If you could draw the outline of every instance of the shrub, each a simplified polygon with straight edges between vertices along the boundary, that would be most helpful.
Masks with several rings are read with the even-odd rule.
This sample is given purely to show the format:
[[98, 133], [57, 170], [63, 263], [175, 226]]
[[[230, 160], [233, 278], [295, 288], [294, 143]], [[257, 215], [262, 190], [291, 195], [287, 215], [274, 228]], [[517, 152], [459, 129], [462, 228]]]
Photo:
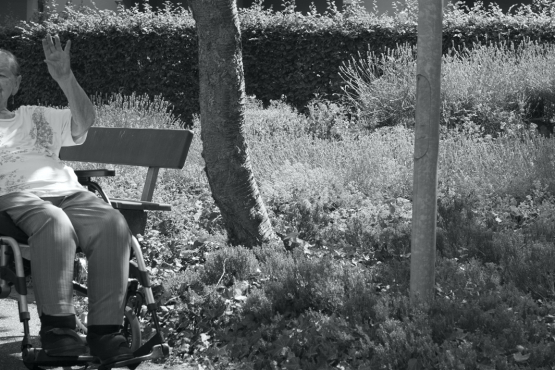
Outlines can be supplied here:
[[450, 199], [449, 197], [444, 197], [438, 201], [438, 218], [437, 249], [439, 254], [447, 258], [459, 258], [463, 259], [472, 258], [479, 258], [485, 262], [499, 263], [501, 258], [502, 251], [494, 243], [494, 239], [498, 236], [491, 228], [495, 223], [490, 224], [489, 228], [483, 224], [481, 218], [475, 214], [475, 207], [477, 200], [471, 197]]
[[422, 368], [433, 368], [437, 350], [437, 345], [432, 341], [429, 327], [429, 323], [426, 317], [422, 315], [417, 315], [411, 320], [402, 320], [388, 319], [379, 325], [376, 332], [378, 342], [374, 350], [370, 362], [370, 368], [387, 369], [401, 369], [410, 364], [410, 359], [416, 359]]
[[[517, 45], [504, 43], [490, 43], [486, 45], [474, 43], [471, 48], [452, 49], [452, 52], [445, 55], [442, 63], [441, 122], [451, 128], [458, 128], [469, 122], [477, 125], [485, 134], [496, 135], [500, 132], [510, 130], [522, 123], [526, 119], [542, 118], [549, 121], [554, 100], [553, 87], [553, 60], [555, 53], [552, 45], [525, 41]], [[365, 58], [353, 58], [349, 63], [342, 65], [341, 74], [346, 83], [345, 90], [348, 100], [358, 112], [364, 125], [369, 128], [413, 124], [416, 96], [416, 86], [414, 82], [414, 76], [416, 69], [416, 51], [409, 45], [402, 45], [381, 55], [370, 54]]]
[[253, 289], [247, 298], [242, 310], [242, 314], [249, 319], [254, 323], [263, 324], [268, 324], [274, 315], [274, 311], [272, 303], [268, 298], [265, 293], [264, 289]]
[[259, 266], [254, 254], [251, 250], [240, 246], [236, 247], [227, 247], [227, 246], [210, 254], [206, 257], [206, 261], [204, 265], [204, 276], [203, 280], [206, 285], [222, 284], [226, 286], [231, 284], [235, 281], [246, 280], [250, 275], [255, 274]]
[[264, 261], [261, 265], [262, 272], [271, 278], [264, 285], [264, 291], [276, 311], [282, 314], [297, 315], [310, 309], [330, 314], [339, 314], [350, 322], [359, 324], [367, 321], [374, 317], [373, 307], [376, 300], [372, 274], [360, 268], [345, 266], [330, 258], [321, 258], [313, 259], [309, 257], [305, 257], [301, 251], [288, 254], [275, 251], [269, 252], [264, 252]]
[[497, 198], [513, 197], [522, 200], [533, 191], [535, 181], [539, 179], [546, 186], [551, 190], [552, 184], [552, 177], [547, 174], [552, 165], [549, 159], [550, 145], [552, 139], [547, 139], [532, 132], [526, 132], [521, 135], [503, 135], [495, 140], [470, 138], [460, 135], [456, 138], [449, 138], [441, 142], [440, 148], [439, 169], [440, 189], [443, 194], [456, 194], [464, 196], [473, 193], [481, 203], [495, 203]]
[[312, 135], [314, 138], [332, 140], [341, 140], [345, 134], [347, 134], [351, 126], [348, 117], [348, 113], [343, 106], [331, 101], [323, 99], [316, 99], [309, 102], [307, 106], [307, 134]]
[[528, 362], [528, 368], [540, 368], [546, 364], [545, 353], [553, 352], [553, 347], [543, 340], [549, 330], [536, 318], [544, 315], [552, 309], [548, 306], [537, 305], [530, 296], [525, 295], [504, 277], [505, 269], [493, 264], [483, 265], [479, 260], [471, 260], [465, 263], [458, 262], [454, 259], [438, 259], [438, 266], [436, 298], [431, 311], [432, 336], [435, 342], [441, 344], [441, 352], [439, 356], [441, 368], [447, 368], [448, 364], [459, 366], [480, 363], [486, 365], [503, 364], [500, 368], [513, 368], [514, 360], [512, 355], [507, 357], [506, 353], [516, 353], [517, 345], [528, 350], [539, 354]]
[[506, 237], [501, 240], [505, 243], [499, 248], [503, 248], [502, 265], [505, 279], [514, 283], [519, 289], [530, 294], [537, 299], [547, 300], [555, 298], [555, 251], [553, 248], [553, 242], [526, 241], [525, 238], [514, 236], [510, 238]]
[[117, 93], [103, 98], [97, 95], [93, 99], [93, 103], [96, 108], [96, 125], [104, 127], [154, 128], [155, 129], [164, 129], [179, 128], [183, 124], [172, 115], [172, 107], [169, 102], [163, 99], [161, 95], [151, 98], [146, 94], [138, 96], [134, 93], [129, 96]]
[[297, 210], [295, 203], [308, 204], [313, 211], [318, 207], [333, 208], [333, 204], [345, 206], [349, 203], [354, 203], [364, 195], [379, 200], [401, 197], [408, 198], [412, 190], [412, 134], [410, 130], [399, 128], [361, 135], [344, 132], [340, 141], [315, 138], [307, 135], [307, 120], [281, 103], [275, 103], [267, 109], [261, 110], [248, 107], [246, 113], [246, 132], [250, 147], [253, 169], [266, 203], [277, 215], [286, 210], [279, 207], [288, 207], [292, 210]]
[[415, 48], [407, 44], [378, 55], [371, 53], [365, 58], [354, 57], [339, 70], [346, 84], [344, 89], [347, 99], [359, 113], [359, 117], [367, 128], [374, 128], [384, 126], [392, 126], [406, 124], [414, 115], [414, 108], [416, 96], [416, 87], [414, 80], [416, 69], [416, 61]]

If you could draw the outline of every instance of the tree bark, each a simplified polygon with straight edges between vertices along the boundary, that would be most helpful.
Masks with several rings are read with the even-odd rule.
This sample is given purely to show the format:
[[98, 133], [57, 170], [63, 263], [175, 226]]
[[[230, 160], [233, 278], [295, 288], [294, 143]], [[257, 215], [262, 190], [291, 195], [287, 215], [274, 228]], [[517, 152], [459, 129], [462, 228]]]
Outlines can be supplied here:
[[437, 169], [439, 145], [439, 129], [441, 98], [442, 26], [442, 3], [436, 0], [419, 0], [419, 7], [417, 53], [417, 89], [414, 164], [413, 205], [411, 247], [410, 288], [411, 305], [416, 306], [423, 304], [430, 305], [434, 297], [435, 275], [436, 242], [437, 202]]
[[199, 46], [199, 67], [200, 95], [202, 154], [205, 161], [205, 170], [215, 203], [219, 208], [231, 244], [251, 247], [273, 239], [275, 236], [253, 174], [244, 128], [245, 90], [240, 29], [238, 14], [235, 0], [190, 0], [190, 4], [196, 24]]

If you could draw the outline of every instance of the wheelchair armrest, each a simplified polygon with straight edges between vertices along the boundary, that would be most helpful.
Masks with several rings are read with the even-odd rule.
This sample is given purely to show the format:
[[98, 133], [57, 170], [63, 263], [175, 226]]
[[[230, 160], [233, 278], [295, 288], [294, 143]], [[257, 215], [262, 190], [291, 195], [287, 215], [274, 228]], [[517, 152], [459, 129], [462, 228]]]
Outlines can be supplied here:
[[92, 177], [100, 177], [111, 176], [115, 176], [115, 170], [101, 169], [96, 169], [92, 170], [76, 170], [74, 171], [78, 178], [85, 178], [89, 179]]
[[102, 197], [105, 202], [110, 203], [110, 201], [108, 197], [102, 189], [99, 184], [91, 180], [92, 177], [96, 177], [115, 176], [115, 170], [101, 169], [95, 169], [91, 170], [76, 170], [74, 171], [78, 178], [78, 182], [82, 185], [87, 187], [90, 191], [97, 191]]

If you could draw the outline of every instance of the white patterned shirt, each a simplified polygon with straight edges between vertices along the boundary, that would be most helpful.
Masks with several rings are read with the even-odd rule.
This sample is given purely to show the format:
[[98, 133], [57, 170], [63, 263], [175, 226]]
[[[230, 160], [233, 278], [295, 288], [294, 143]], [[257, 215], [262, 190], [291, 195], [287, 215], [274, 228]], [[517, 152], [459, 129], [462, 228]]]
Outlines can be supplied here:
[[0, 119], [0, 196], [18, 191], [27, 191], [42, 197], [64, 196], [72, 194], [78, 191], [87, 191], [79, 183], [73, 170], [61, 162], [59, 158], [59, 153], [62, 146], [80, 145], [86, 140], [86, 134], [74, 142], [71, 132], [71, 113], [69, 109], [59, 109], [35, 106], [21, 106], [15, 113], [14, 117], [10, 119]]

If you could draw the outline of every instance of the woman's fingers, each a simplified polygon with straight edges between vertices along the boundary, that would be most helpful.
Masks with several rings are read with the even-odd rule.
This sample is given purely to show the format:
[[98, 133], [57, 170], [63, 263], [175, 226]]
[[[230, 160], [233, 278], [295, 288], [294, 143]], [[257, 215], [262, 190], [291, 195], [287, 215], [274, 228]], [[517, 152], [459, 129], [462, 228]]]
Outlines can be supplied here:
[[54, 47], [56, 51], [63, 51], [60, 40], [59, 35], [55, 35], [53, 39], [54, 39]]
[[49, 43], [48, 37], [51, 35], [47, 35], [42, 41], [43, 49], [45, 53], [47, 56], [52, 53], [51, 42]]
[[56, 35], [53, 37], [49, 34], [48, 33], [42, 41], [43, 47], [43, 48], [46, 54], [50, 54], [54, 53], [58, 51], [60, 52], [64, 51], [69, 52], [70, 45], [70, 41], [69, 40], [66, 44], [66, 50], [63, 49], [61, 43], [59, 36], [60, 35]]
[[52, 54], [56, 52], [56, 48], [53, 41], [52, 36], [49, 34], [47, 34], [47, 36], [45, 38], [47, 45], [49, 54]]
[[42, 42], [43, 50], [45, 53], [45, 55], [48, 51], [49, 53], [49, 48], [45, 37], [44, 39], [43, 37]]
[[71, 44], [71, 40], [68, 40], [66, 43], [64, 51], [65, 52], [68, 54], [70, 53]]

